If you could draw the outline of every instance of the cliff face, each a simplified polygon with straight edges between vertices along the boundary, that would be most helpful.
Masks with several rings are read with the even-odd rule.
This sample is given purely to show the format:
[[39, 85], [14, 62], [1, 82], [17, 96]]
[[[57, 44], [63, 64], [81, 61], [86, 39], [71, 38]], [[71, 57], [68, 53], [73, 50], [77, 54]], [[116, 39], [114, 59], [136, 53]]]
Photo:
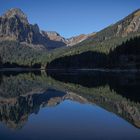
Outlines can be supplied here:
[[43, 46], [47, 47], [47, 39], [41, 35], [39, 28], [37, 24], [34, 25], [30, 24], [29, 23], [25, 14], [19, 9], [10, 9], [10, 10], [0, 17], [0, 40], [13, 40], [26, 43], [29, 44], [39, 45], [43, 45]]
[[94, 33], [88, 34], [83, 34], [73, 37], [72, 37], [68, 39], [67, 40], [67, 46], [73, 46], [85, 40], [91, 36], [93, 36], [97, 33], [92, 32]]
[[67, 46], [71, 46], [76, 44], [82, 41], [88, 37], [88, 35], [83, 35], [76, 37], [72, 37], [74, 38], [67, 39], [61, 36], [56, 32], [46, 31], [41, 31], [36, 23], [33, 25], [29, 23], [26, 15], [20, 9], [14, 8], [16, 9], [11, 9], [9, 10], [4, 14], [0, 17], [0, 41], [11, 40], [17, 41], [21, 43], [25, 43], [31, 45], [42, 45], [44, 48], [51, 49]]
[[95, 34], [90, 36], [86, 39], [73, 47], [65, 48], [61, 51], [60, 49], [58, 53], [57, 54], [57, 50], [55, 56], [52, 57], [52, 61], [48, 64], [49, 68], [59, 68], [68, 69], [73, 68], [77, 69], [82, 68], [90, 68], [94, 69], [99, 68], [106, 68], [113, 69], [111, 68], [124, 69], [140, 69], [140, 38], [140, 10], [137, 10], [132, 13], [123, 19], [112, 25], [100, 31]]
[[131, 14], [123, 20], [118, 23], [117, 28], [117, 33], [115, 34], [119, 34], [123, 36], [126, 36], [130, 33], [139, 32], [140, 30], [140, 10], [139, 10], [135, 11], [135, 12]]
[[67, 46], [66, 39], [58, 34], [57, 32], [45, 31], [41, 31], [41, 35], [42, 33], [43, 37], [49, 39], [47, 40], [47, 44], [49, 48], [50, 49], [58, 48], [62, 47]]
[[139, 9], [135, 11], [126, 17], [116, 23], [111, 25], [97, 33], [94, 37], [94, 35], [87, 39], [86, 41], [91, 41], [89, 42], [93, 41], [93, 43], [96, 42], [98, 42], [110, 39], [117, 37], [126, 37], [131, 34], [135, 34], [140, 33], [140, 9]]
[[42, 35], [50, 40], [49, 41], [48, 43], [50, 47], [55, 48], [67, 46], [73, 46], [85, 40], [89, 37], [93, 35], [95, 35], [95, 33], [87, 34], [83, 34], [69, 38], [65, 38], [60, 35], [59, 33], [51, 31], [42, 31]]

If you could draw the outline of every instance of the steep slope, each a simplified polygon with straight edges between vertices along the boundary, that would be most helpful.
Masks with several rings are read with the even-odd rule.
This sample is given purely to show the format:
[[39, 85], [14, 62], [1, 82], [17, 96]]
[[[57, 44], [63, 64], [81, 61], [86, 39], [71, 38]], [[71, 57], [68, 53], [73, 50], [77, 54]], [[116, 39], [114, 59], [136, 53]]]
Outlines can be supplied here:
[[[72, 47], [59, 49], [54, 50], [53, 53], [50, 53], [50, 61], [52, 61], [58, 58], [61, 58], [61, 61], [65, 56], [70, 57], [68, 56], [72, 57], [73, 55], [77, 55], [76, 57], [81, 56], [79, 57], [85, 56], [84, 54], [80, 56], [79, 54], [86, 53], [90, 51], [92, 51], [94, 55], [95, 53], [98, 57], [100, 54], [107, 55], [112, 51], [118, 46], [119, 46], [123, 43], [132, 38], [139, 37], [140, 35], [140, 10], [138, 9], [125, 18], [114, 24], [98, 32], [94, 35], [89, 37], [85, 40], [78, 44]], [[95, 63], [98, 58], [93, 55], [89, 58], [91, 61], [92, 57], [93, 57], [95, 61], [92, 62]], [[102, 61], [103, 59], [101, 58], [97, 61]], [[67, 65], [71, 63], [72, 62], [67, 62]], [[79, 60], [77, 59], [76, 59], [75, 63]], [[80, 62], [77, 63], [83, 63], [83, 61]], [[97, 52], [99, 54], [97, 55]], [[68, 60], [71, 61], [71, 59]], [[86, 56], [88, 56], [87, 54]], [[81, 59], [83, 60], [83, 58]], [[88, 62], [87, 63], [88, 65]]]
[[48, 44], [49, 49], [53, 49], [62, 47], [67, 46], [66, 39], [58, 34], [57, 32], [49, 31], [41, 31], [41, 34], [46, 38], [48, 38], [47, 44]]
[[140, 9], [139, 9], [135, 11], [131, 14], [126, 17], [115, 24], [111, 25], [108, 27], [99, 32], [94, 36], [92, 36], [88, 39], [86, 41], [95, 41], [99, 42], [97, 41], [102, 41], [110, 39], [116, 37], [125, 37], [129, 35], [130, 34], [134, 34], [139, 32], [140, 34]]
[[54, 31], [43, 31], [41, 32], [43, 36], [49, 39], [48, 44], [51, 48], [58, 48], [68, 46], [73, 46], [85, 40], [89, 37], [93, 35], [95, 35], [95, 33], [87, 34], [83, 34], [69, 38], [65, 38], [63, 37], [58, 33]]
[[[44, 31], [40, 31], [40, 30], [37, 24], [32, 25], [32, 24], [29, 23], [27, 17], [23, 12], [21, 9], [16, 8], [8, 10], [5, 14], [3, 14], [0, 18], [0, 41], [7, 40], [17, 41], [21, 43], [25, 43], [33, 47], [40, 47], [50, 49], [58, 48], [66, 46], [71, 46], [76, 44], [86, 39], [89, 35], [82, 35], [70, 38], [71, 39], [67, 39], [61, 36], [56, 32]], [[39, 45], [41, 46], [36, 46]]]
[[90, 34], [83, 34], [73, 37], [72, 37], [68, 39], [67, 39], [66, 43], [67, 41], [67, 46], [73, 46], [80, 43], [81, 42], [89, 38], [90, 37], [95, 35], [97, 33], [94, 32]]
[[44, 45], [42, 46], [47, 47], [47, 39], [41, 35], [39, 28], [37, 24], [33, 25], [28, 23], [27, 16], [19, 9], [10, 9], [10, 10], [5, 13], [5, 14], [0, 17], [0, 39], [1, 41], [6, 40], [12, 40], [17, 41], [23, 43], [31, 44], [36, 45]]

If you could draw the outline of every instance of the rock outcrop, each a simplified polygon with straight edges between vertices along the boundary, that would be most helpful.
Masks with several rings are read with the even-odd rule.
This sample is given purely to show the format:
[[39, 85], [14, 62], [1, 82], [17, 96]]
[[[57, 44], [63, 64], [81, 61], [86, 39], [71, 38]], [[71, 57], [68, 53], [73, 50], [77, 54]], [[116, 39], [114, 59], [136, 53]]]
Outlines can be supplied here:
[[67, 40], [67, 46], [73, 46], [85, 40], [91, 36], [93, 36], [97, 33], [94, 32], [90, 34], [83, 34], [73, 37], [72, 37], [68, 39]]
[[49, 49], [53, 49], [62, 47], [67, 46], [66, 39], [60, 35], [56, 32], [50, 31], [41, 31], [41, 33], [43, 36], [43, 37], [47, 38], [47, 42]]
[[37, 24], [33, 25], [28, 23], [27, 16], [19, 9], [10, 9], [10, 10], [0, 17], [0, 40], [13, 40], [18, 41], [22, 43], [25, 42], [23, 43], [38, 45], [44, 45], [42, 46], [47, 47], [47, 39], [44, 37], [43, 37]]
[[27, 17], [23, 12], [21, 9], [15, 8], [16, 9], [11, 9], [9, 10], [4, 14], [0, 17], [0, 41], [10, 40], [15, 41], [17, 41], [21, 43], [25, 43], [29, 45], [30, 46], [39, 47], [41, 46], [48, 49], [52, 49], [67, 46], [71, 46], [76, 44], [82, 41], [88, 37], [90, 35], [81, 35], [77, 37], [72, 37], [74, 38], [67, 39], [61, 36], [56, 32], [48, 31], [41, 31], [37, 24], [32, 25], [32, 24], [29, 23]]
[[121, 34], [119, 35], [126, 36], [131, 33], [140, 31], [140, 9], [137, 10], [131, 14], [123, 20], [118, 23], [117, 34], [117, 35]]
[[121, 37], [119, 38], [130, 36], [128, 35], [132, 35], [140, 33], [140, 9], [137, 10], [130, 14], [126, 17], [116, 23], [111, 25], [104, 29], [99, 32], [96, 33], [96, 35], [90, 36], [87, 40], [86, 38], [85, 42], [89, 41], [90, 43], [91, 41], [95, 43], [96, 42], [98, 43], [102, 41], [111, 39]]
[[49, 38], [49, 43], [48, 41], [49, 46], [53, 48], [57, 48], [67, 46], [73, 46], [85, 40], [89, 37], [96, 34], [96, 33], [87, 34], [83, 34], [69, 38], [65, 38], [63, 37], [58, 33], [54, 31], [42, 31], [42, 35], [47, 38]]

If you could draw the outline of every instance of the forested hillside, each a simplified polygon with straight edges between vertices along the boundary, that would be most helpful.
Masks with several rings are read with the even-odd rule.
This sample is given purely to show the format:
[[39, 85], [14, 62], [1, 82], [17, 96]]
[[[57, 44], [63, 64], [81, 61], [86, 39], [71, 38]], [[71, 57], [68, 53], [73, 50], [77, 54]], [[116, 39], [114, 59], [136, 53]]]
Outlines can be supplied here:
[[91, 51], [83, 52], [83, 53], [70, 56], [66, 56], [58, 58], [51, 62], [48, 66], [48, 68], [53, 69], [59, 68], [64, 69], [83, 68], [104, 68], [108, 69], [112, 68], [129, 69], [140, 69], [140, 37], [135, 37], [135, 38], [128, 40], [120, 45], [113, 49], [111, 48], [109, 52], [109, 53], [102, 52], [96, 51]]
[[37, 65], [39, 64], [40, 66], [42, 62], [43, 63], [42, 57], [44, 53], [42, 50], [36, 50], [27, 46], [28, 45], [22, 44], [22, 46], [19, 42], [11, 41], [4, 41], [0, 42], [0, 67], [9, 67], [7, 68], [12, 67], [41, 67]]
[[48, 68], [86, 68], [121, 68], [125, 69], [129, 68], [133, 69], [135, 68], [139, 68], [139, 52], [140, 41], [139, 43], [140, 37], [140, 10], [137, 10], [122, 20], [112, 25], [93, 35], [92, 35], [82, 42], [74, 46], [68, 47], [64, 47], [48, 51], [44, 50], [40, 45], [35, 47], [35, 45], [30, 44], [12, 40], [0, 40], [0, 57], [1, 67], [15, 67], [20, 66], [25, 67]]

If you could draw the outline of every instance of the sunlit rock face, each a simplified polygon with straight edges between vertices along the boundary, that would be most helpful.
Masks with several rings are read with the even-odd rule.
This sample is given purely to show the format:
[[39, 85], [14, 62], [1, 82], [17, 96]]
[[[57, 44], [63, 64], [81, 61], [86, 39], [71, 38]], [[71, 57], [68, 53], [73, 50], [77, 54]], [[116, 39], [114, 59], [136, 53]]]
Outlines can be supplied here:
[[36, 47], [35, 45], [40, 45], [39, 47], [41, 46], [48, 49], [52, 49], [67, 46], [71, 46], [76, 44], [86, 39], [89, 35], [82, 35], [70, 38], [71, 39], [66, 39], [56, 32], [48, 31], [41, 31], [37, 24], [30, 24], [27, 17], [22, 10], [17, 8], [14, 8], [9, 10], [0, 17], [0, 41], [7, 40], [17, 41], [21, 43], [25, 43], [29, 45], [34, 45], [34, 47]]
[[83, 34], [69, 38], [65, 38], [63, 37], [58, 33], [54, 31], [41, 31], [42, 35], [47, 38], [49, 38], [48, 44], [50, 48], [57, 48], [61, 47], [72, 46], [76, 45], [81, 42], [85, 40], [89, 37], [96, 34], [96, 33], [87, 34]]
[[120, 35], [118, 34], [122, 34], [122, 36], [126, 36], [131, 33], [140, 31], [140, 10], [138, 10], [136, 11], [127, 17], [118, 24], [117, 34]]
[[44, 45], [42, 46], [47, 47], [47, 39], [42, 36], [40, 32], [40, 30], [37, 24], [34, 25], [30, 24], [29, 23], [26, 15], [19, 9], [10, 9], [10, 10], [5, 13], [5, 14], [0, 17], [0, 40], [11, 40], [18, 41], [24, 43], [38, 45]]

